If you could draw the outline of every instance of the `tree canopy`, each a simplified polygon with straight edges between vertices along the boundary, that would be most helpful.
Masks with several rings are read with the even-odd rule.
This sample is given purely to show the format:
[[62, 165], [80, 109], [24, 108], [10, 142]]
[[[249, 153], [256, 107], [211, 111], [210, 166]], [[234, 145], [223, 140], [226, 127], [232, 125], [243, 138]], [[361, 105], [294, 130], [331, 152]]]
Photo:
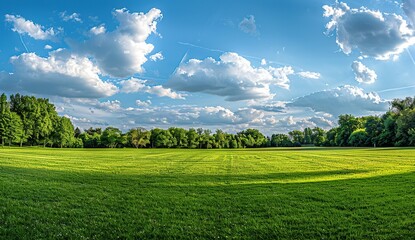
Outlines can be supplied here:
[[110, 148], [130, 147], [139, 148], [239, 148], [278, 147], [291, 147], [304, 145], [327, 146], [352, 146], [356, 147], [379, 146], [385, 147], [392, 146], [415, 146], [415, 98], [396, 99], [392, 101], [390, 110], [380, 116], [372, 116], [358, 117], [348, 114], [340, 115], [338, 119], [338, 126], [327, 131], [318, 127], [293, 130], [287, 134], [275, 133], [268, 137], [264, 135], [257, 129], [246, 129], [235, 134], [227, 133], [218, 128], [214, 133], [208, 129], [196, 128], [185, 129], [177, 127], [171, 127], [167, 129], [154, 128], [150, 130], [139, 127], [133, 128], [124, 134], [120, 129], [110, 126], [104, 129], [98, 128], [91, 128], [82, 130], [74, 127], [71, 121], [66, 117], [58, 115], [53, 104], [48, 99], [25, 96], [19, 94], [11, 95], [9, 101], [3, 93], [0, 97], [0, 145], [5, 145], [63, 147]]

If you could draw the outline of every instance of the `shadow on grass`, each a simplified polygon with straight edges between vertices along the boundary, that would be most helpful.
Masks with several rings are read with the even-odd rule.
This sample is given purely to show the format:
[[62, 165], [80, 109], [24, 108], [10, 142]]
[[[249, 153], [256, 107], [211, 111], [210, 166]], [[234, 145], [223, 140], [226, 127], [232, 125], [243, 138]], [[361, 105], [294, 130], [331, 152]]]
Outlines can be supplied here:
[[230, 184], [233, 182], [249, 184], [251, 182], [270, 182], [274, 183], [280, 181], [285, 182], [306, 180], [310, 181], [312, 179], [318, 182], [320, 178], [331, 177], [342, 177], [350, 175], [350, 177], [357, 174], [371, 173], [367, 170], [347, 169], [324, 171], [292, 172], [283, 172], [260, 174], [218, 174], [214, 175], [210, 174], [195, 174], [168, 172], [157, 174], [123, 174], [122, 171], [113, 173], [105, 172], [98, 172], [55, 170], [32, 168], [22, 168], [6, 166], [0, 166], [0, 171], [3, 176], [13, 178], [23, 178], [27, 180], [60, 181], [67, 182], [82, 183], [92, 181], [105, 182], [109, 181], [118, 182], [129, 182], [133, 181], [139, 183], [157, 185], [164, 185], [171, 186], [175, 184], [193, 186], [198, 185], [202, 186], [206, 184], [210, 186], [217, 184]]
[[197, 175], [171, 174], [149, 175], [130, 175], [103, 173], [90, 173], [20, 168], [0, 166], [0, 239], [80, 239], [84, 238], [97, 239], [178, 239], [246, 238], [255, 239], [368, 239], [380, 238], [409, 239], [413, 236], [415, 221], [413, 217], [415, 206], [414, 172], [409, 173], [375, 177], [310, 183], [280, 184], [267, 183], [240, 185], [220, 185], [210, 186], [202, 183], [232, 181], [250, 179], [254, 181], [265, 180], [307, 178], [365, 173], [365, 171], [353, 170], [263, 174], [255, 175]]

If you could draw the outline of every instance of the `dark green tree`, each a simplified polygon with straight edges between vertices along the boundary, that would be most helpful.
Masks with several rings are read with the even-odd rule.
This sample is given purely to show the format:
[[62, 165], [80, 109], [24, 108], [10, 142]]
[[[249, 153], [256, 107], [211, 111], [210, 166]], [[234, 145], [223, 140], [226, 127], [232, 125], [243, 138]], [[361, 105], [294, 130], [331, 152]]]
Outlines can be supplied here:
[[350, 146], [359, 147], [363, 147], [368, 145], [367, 143], [371, 141], [368, 141], [369, 137], [365, 129], [358, 129], [354, 131], [353, 132], [349, 138], [348, 143]]
[[339, 116], [338, 125], [339, 123], [338, 131], [336, 135], [335, 142], [337, 146], [349, 146], [348, 141], [351, 134], [356, 130], [362, 127], [361, 121], [357, 118], [349, 114], [345, 114], [347, 115], [341, 115]]

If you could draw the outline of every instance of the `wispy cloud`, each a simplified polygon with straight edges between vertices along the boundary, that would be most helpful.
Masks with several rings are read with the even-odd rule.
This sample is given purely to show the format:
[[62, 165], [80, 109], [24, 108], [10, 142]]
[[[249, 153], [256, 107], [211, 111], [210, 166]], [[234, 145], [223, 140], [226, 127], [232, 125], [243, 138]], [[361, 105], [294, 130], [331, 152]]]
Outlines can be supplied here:
[[78, 13], [67, 14], [66, 11], [60, 13], [60, 17], [61, 17], [63, 21], [67, 22], [70, 21], [82, 23], [83, 22], [81, 18], [80, 19], [80, 14]]
[[253, 35], [259, 35], [255, 21], [255, 17], [253, 15], [249, 15], [249, 16], [243, 18], [243, 20], [238, 24], [239, 28], [242, 32], [247, 33]]
[[37, 40], [41, 40], [52, 39], [56, 34], [56, 33], [53, 28], [46, 29], [42, 26], [24, 18], [18, 15], [14, 15], [6, 14], [5, 17], [5, 21], [13, 23], [13, 27], [12, 30], [20, 34], [26, 34], [33, 38]]
[[394, 91], [398, 91], [408, 89], [415, 88], [415, 85], [412, 85], [408, 86], [395, 88], [391, 88], [378, 91], [376, 92], [381, 93]]

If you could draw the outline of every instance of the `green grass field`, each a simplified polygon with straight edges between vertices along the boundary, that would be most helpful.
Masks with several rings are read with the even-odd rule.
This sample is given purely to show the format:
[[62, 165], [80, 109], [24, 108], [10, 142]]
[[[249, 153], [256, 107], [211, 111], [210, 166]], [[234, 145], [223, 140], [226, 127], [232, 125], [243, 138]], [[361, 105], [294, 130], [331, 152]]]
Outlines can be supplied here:
[[322, 148], [225, 150], [126, 149], [76, 149], [2, 148], [0, 152], [0, 239], [152, 239], [171, 238], [199, 239], [228, 238], [261, 239], [415, 239], [415, 149], [326, 149]]

